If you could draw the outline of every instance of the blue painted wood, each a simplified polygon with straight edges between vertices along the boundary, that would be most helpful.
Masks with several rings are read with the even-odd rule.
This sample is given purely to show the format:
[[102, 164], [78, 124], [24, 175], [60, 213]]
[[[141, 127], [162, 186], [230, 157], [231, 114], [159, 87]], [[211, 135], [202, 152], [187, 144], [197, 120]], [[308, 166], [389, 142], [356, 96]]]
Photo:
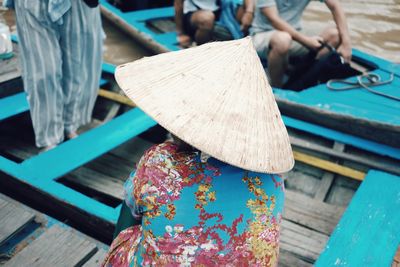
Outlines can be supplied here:
[[29, 110], [29, 106], [26, 99], [26, 94], [23, 92], [10, 96], [6, 97], [0, 99], [0, 121], [27, 111]]
[[372, 62], [377, 65], [380, 69], [384, 70], [389, 73], [393, 73], [398, 76], [400, 76], [400, 64], [395, 63], [373, 55], [366, 53], [356, 49], [353, 49], [353, 56], [359, 57]]
[[400, 160], [400, 149], [381, 144], [373, 141], [368, 140], [355, 136], [334, 130], [314, 124], [296, 119], [286, 116], [282, 116], [284, 122], [286, 126], [292, 128], [320, 136], [329, 139], [341, 142], [370, 152]]
[[[276, 97], [282, 99], [333, 113], [361, 119], [368, 121], [400, 127], [400, 101], [398, 101], [373, 94], [363, 89], [356, 89], [345, 91], [333, 91], [328, 89], [324, 83], [300, 92], [278, 89], [274, 89], [274, 93]], [[400, 97], [400, 77], [395, 76], [393, 83], [388, 85], [374, 87], [374, 89], [395, 96]], [[383, 79], [389, 79], [389, 73], [377, 69], [374, 73], [381, 75]]]
[[108, 221], [115, 223], [119, 212], [119, 207], [115, 209], [110, 207], [57, 182], [56, 179], [92, 160], [98, 157], [146, 130], [156, 124], [155, 122], [146, 115], [139, 109], [136, 108], [131, 110], [103, 125], [89, 131], [74, 139], [68, 141], [51, 150], [33, 157], [19, 164], [0, 156], [0, 170], [6, 173], [67, 203], [84, 210], [93, 215]]
[[348, 207], [330, 238], [325, 249], [314, 266], [320, 267], [335, 266], [391, 266], [395, 254], [400, 242], [400, 233], [399, 229], [400, 221], [400, 177], [382, 172], [371, 170], [368, 174], [357, 191]]

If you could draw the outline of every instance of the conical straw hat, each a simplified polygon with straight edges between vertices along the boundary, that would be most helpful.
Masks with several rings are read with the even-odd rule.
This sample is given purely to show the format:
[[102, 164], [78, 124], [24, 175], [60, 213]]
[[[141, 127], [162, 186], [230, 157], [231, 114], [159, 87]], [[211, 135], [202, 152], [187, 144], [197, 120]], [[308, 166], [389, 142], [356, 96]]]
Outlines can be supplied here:
[[239, 40], [222, 42], [215, 42], [184, 50], [157, 55], [119, 66], [116, 72], [116, 80], [126, 94], [134, 103], [166, 129], [186, 142], [200, 150], [222, 161], [247, 170], [268, 173], [282, 173], [290, 170], [294, 166], [294, 162], [288, 135], [263, 68], [252, 43], [250, 37]]

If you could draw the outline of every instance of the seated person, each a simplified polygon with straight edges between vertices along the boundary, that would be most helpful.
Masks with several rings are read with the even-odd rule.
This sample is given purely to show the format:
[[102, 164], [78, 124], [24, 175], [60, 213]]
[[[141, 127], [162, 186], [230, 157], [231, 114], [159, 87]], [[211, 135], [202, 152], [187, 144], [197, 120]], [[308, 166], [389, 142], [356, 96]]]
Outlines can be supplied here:
[[336, 26], [328, 28], [323, 31], [318, 35], [313, 36], [312, 31], [301, 29], [301, 19], [303, 12], [310, 0], [258, 0], [255, 12], [255, 16], [250, 31], [254, 45], [260, 57], [265, 57], [268, 61], [268, 71], [272, 86], [277, 87], [281, 87], [283, 83], [283, 78], [287, 69], [289, 58], [300, 58], [312, 51], [318, 52], [317, 58], [328, 51], [327, 49], [321, 49], [321, 42], [325, 42], [338, 49], [338, 51], [347, 63], [351, 58], [351, 48], [350, 39], [344, 12], [338, 0], [325, 0], [325, 3], [332, 13]]
[[[221, 12], [221, 7], [217, 4], [221, 1], [213, 0], [202, 1], [196, 0], [174, 0], [175, 14], [175, 19], [178, 36], [178, 40], [181, 45], [185, 47], [189, 46], [193, 39], [198, 45], [211, 41], [214, 27], [214, 23], [218, 20]], [[245, 35], [247, 33], [253, 19], [254, 9], [254, 0], [244, 0], [243, 6], [240, 1], [232, 1], [238, 3], [239, 7], [236, 11], [235, 17], [240, 23], [240, 28]]]

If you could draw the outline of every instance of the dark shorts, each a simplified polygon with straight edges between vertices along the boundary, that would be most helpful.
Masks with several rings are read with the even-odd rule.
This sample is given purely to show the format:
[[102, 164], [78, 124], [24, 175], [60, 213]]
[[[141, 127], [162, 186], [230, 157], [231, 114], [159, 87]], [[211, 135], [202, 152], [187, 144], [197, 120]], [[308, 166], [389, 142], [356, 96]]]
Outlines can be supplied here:
[[[192, 16], [196, 11], [192, 11], [194, 12], [189, 12], [183, 15], [183, 29], [186, 34], [193, 38], [195, 34], [197, 29], [191, 22], [191, 18]], [[213, 11], [213, 12], [215, 16], [215, 21], [218, 21], [220, 16], [220, 8], [219, 10]]]

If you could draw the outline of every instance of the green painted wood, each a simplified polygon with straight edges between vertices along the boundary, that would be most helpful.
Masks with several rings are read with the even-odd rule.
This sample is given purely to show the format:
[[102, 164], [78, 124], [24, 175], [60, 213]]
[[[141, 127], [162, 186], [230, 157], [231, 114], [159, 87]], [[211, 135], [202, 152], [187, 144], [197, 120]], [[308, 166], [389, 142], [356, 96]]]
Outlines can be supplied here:
[[400, 244], [400, 233], [399, 229], [400, 221], [400, 177], [382, 172], [371, 170], [368, 174], [356, 193], [351, 202], [329, 240], [323, 252], [316, 263], [316, 267], [337, 266], [390, 266], [399, 244]]

